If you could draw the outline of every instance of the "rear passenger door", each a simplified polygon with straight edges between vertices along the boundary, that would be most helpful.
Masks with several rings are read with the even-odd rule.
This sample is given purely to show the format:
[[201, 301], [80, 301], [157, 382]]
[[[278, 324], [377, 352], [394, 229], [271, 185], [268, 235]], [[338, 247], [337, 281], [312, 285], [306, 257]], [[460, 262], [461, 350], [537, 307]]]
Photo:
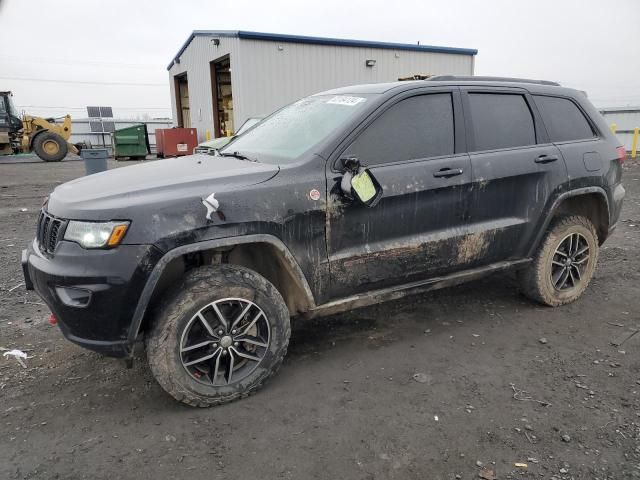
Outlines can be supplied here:
[[[611, 147], [606, 140], [597, 134], [597, 128], [590, 122], [578, 103], [569, 98], [557, 96], [543, 95], [534, 95], [534, 100], [543, 120], [550, 139], [560, 150], [566, 162], [570, 179], [579, 179], [579, 183], [571, 187], [580, 187], [596, 185], [606, 188], [609, 186], [603, 180], [603, 176], [609, 169], [609, 165], [604, 161], [611, 160]], [[617, 157], [613, 162], [618, 163]]]
[[[327, 249], [330, 263], [332, 296], [337, 297], [409, 282], [437, 275], [462, 266], [457, 264], [455, 246], [463, 233], [471, 174], [469, 159], [464, 147], [463, 118], [458, 89], [439, 89], [429, 88], [417, 95], [416, 91], [395, 98], [378, 109], [339, 147], [328, 163]], [[339, 186], [342, 176], [338, 167], [340, 158], [357, 157], [361, 164], [367, 166], [383, 188], [382, 197], [378, 204], [370, 208], [344, 197]]]
[[526, 256], [548, 199], [567, 179], [567, 169], [558, 148], [550, 143], [533, 100], [526, 90], [517, 88], [479, 88], [467, 87], [462, 89], [466, 129], [472, 168], [473, 181], [470, 198], [470, 221], [475, 237], [470, 244], [470, 256], [474, 256], [472, 263], [478, 266], [505, 260], [519, 259]]

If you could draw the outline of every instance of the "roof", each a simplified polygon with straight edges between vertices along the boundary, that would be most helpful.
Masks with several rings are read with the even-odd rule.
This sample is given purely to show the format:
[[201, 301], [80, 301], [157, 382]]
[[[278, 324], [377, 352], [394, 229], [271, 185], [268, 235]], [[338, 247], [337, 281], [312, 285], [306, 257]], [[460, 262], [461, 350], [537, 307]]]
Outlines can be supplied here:
[[325, 95], [330, 94], [334, 95], [347, 94], [382, 94], [392, 90], [396, 92], [405, 90], [409, 90], [419, 87], [467, 86], [474, 87], [494, 87], [517, 88], [524, 88], [533, 93], [561, 93], [574, 95], [577, 90], [566, 88], [552, 82], [499, 77], [478, 77], [477, 81], [472, 77], [440, 76], [423, 80], [401, 81], [384, 83], [362, 84], [341, 87], [317, 93], [316, 95]]
[[372, 48], [403, 50], [423, 52], [442, 53], [474, 56], [478, 53], [478, 49], [448, 47], [442, 46], [412, 44], [333, 38], [269, 33], [235, 30], [194, 30], [176, 54], [166, 69], [169, 70], [186, 49], [194, 38], [199, 36], [210, 37], [236, 37], [242, 39], [270, 41], [289, 43], [297, 43], [338, 46]]
[[340, 87], [316, 93], [315, 95], [362, 94], [379, 94], [384, 93], [392, 89], [403, 87], [414, 87], [417, 85], [426, 85], [423, 80], [402, 81], [382, 83], [359, 84]]
[[553, 81], [532, 79], [510, 77], [488, 76], [471, 76], [449, 75], [439, 75], [428, 78], [429, 81], [450, 81], [485, 82], [517, 83], [526, 83], [543, 85], [554, 86], [562, 86], [558, 83]]

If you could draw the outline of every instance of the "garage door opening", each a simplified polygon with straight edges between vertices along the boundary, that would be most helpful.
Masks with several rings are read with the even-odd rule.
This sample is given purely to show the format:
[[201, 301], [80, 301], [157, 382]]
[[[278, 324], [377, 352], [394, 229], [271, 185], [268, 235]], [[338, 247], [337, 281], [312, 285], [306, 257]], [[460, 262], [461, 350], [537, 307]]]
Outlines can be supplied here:
[[174, 77], [177, 112], [178, 127], [191, 128], [191, 122], [189, 100], [189, 94], [187, 74], [182, 74]]
[[215, 137], [228, 136], [233, 135], [234, 131], [233, 116], [233, 106], [230, 57], [226, 56], [221, 59], [211, 62], [212, 93], [213, 103]]

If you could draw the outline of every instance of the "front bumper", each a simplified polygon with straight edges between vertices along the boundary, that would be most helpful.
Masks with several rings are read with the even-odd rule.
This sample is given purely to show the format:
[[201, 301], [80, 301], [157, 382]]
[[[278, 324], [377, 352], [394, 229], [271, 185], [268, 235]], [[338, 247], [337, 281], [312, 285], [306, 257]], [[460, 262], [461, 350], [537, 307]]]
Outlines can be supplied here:
[[61, 330], [67, 339], [83, 347], [113, 357], [130, 357], [133, 346], [128, 337], [131, 321], [141, 293], [152, 270], [162, 255], [161, 251], [151, 245], [123, 245], [111, 250], [87, 250], [74, 243], [65, 241], [59, 242], [53, 255], [42, 254], [35, 241], [30, 247], [22, 252], [22, 265], [26, 288], [35, 290], [56, 317]]

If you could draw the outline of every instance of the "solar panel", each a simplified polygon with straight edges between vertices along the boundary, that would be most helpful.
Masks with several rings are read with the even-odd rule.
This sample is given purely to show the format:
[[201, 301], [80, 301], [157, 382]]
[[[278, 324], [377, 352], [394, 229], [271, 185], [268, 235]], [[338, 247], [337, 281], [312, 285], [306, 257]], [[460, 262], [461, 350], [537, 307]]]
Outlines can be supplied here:
[[100, 121], [90, 121], [90, 129], [92, 133], [102, 133], [103, 131], [102, 122]]
[[113, 112], [112, 107], [108, 106], [87, 106], [87, 113], [89, 118], [113, 118]]
[[111, 133], [115, 131], [115, 123], [112, 121], [103, 121], [102, 124], [104, 133], [105, 132], [111, 132]]

